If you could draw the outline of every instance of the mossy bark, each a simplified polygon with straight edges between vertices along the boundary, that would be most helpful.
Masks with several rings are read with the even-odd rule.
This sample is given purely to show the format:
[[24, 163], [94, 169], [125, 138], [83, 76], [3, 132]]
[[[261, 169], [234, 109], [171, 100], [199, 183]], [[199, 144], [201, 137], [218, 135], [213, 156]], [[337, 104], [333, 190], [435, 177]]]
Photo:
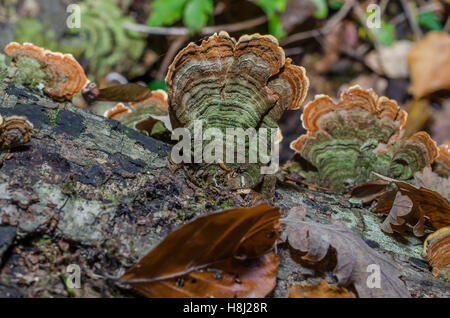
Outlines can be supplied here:
[[[233, 205], [251, 205], [248, 201], [230, 193], [218, 193], [212, 189], [200, 189], [187, 180], [181, 170], [172, 171], [167, 164], [169, 146], [125, 127], [116, 122], [79, 109], [68, 103], [57, 103], [39, 93], [4, 82], [0, 86], [0, 115], [24, 115], [34, 124], [35, 132], [29, 145], [0, 153], [0, 256], [2, 260], [0, 270], [0, 296], [26, 296], [30, 297], [67, 296], [121, 297], [135, 294], [124, 286], [103, 277], [117, 277], [155, 246], [170, 231], [197, 216]], [[412, 296], [419, 297], [450, 297], [450, 283], [440, 278], [433, 277], [428, 264], [420, 258], [421, 242], [415, 238], [401, 239], [383, 234], [379, 227], [382, 218], [340, 195], [308, 190], [291, 185], [278, 183], [276, 187], [274, 201], [285, 213], [290, 208], [302, 204], [308, 208], [306, 218], [316, 222], [327, 223], [339, 220], [363, 237], [371, 247], [381, 252], [392, 254], [403, 269], [403, 278]], [[331, 271], [315, 269], [298, 261], [298, 257], [282, 243], [278, 248], [280, 263], [276, 288], [272, 295], [276, 297], [284, 297], [289, 284], [295, 281], [314, 281], [321, 277], [333, 280]], [[80, 289], [71, 289], [65, 283], [68, 274], [65, 270], [70, 263], [81, 267], [82, 285]]]

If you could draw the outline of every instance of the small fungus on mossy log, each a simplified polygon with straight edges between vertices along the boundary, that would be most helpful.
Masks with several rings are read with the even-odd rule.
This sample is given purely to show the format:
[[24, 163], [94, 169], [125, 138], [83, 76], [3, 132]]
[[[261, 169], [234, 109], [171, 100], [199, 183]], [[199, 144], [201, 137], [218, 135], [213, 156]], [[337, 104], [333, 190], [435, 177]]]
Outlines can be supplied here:
[[34, 126], [23, 116], [10, 116], [3, 118], [0, 114], [0, 150], [13, 148], [20, 146], [29, 142], [31, 138], [31, 133]]
[[434, 142], [426, 132], [417, 133], [406, 140], [402, 138], [404, 125], [408, 114], [400, 108], [395, 101], [384, 97], [378, 97], [373, 90], [365, 90], [356, 85], [341, 95], [341, 100], [335, 104], [329, 96], [321, 95], [306, 105], [302, 117], [303, 125], [308, 132], [291, 143], [291, 148], [316, 167], [319, 174], [319, 184], [339, 192], [346, 191], [348, 187], [376, 179], [372, 171], [401, 180], [407, 180], [412, 178], [414, 173], [431, 164], [438, 154], [437, 148]]
[[131, 109], [127, 107], [122, 103], [118, 103], [112, 108], [107, 110], [104, 114], [105, 117], [112, 119], [119, 120], [124, 116], [130, 113], [131, 113]]
[[137, 130], [144, 131], [149, 135], [152, 135], [152, 131], [156, 124], [163, 122], [162, 126], [160, 128], [163, 130], [171, 130], [170, 121], [168, 117], [168, 104], [167, 93], [162, 90], [156, 90], [150, 92], [149, 96], [137, 102], [129, 102], [129, 108], [122, 103], [119, 103], [104, 113], [105, 117], [117, 120], [129, 127]]
[[60, 100], [70, 99], [80, 91], [85, 85], [88, 82], [83, 69], [78, 63], [71, 54], [64, 54], [57, 52], [52, 52], [28, 43], [21, 45], [15, 42], [11, 42], [6, 46], [4, 50], [7, 55], [11, 57], [13, 61], [20, 70], [20, 60], [24, 58], [29, 58], [39, 63], [40, 69], [44, 74], [44, 92], [55, 99]]

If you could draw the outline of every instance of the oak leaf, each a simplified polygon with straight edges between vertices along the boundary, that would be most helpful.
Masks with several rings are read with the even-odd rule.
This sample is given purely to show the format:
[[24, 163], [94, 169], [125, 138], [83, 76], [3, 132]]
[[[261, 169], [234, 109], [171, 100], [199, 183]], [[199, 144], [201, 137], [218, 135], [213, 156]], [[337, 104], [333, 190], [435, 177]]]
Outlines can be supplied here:
[[450, 225], [450, 203], [448, 199], [450, 195], [449, 191], [450, 187], [450, 179], [441, 178], [427, 167], [423, 171], [414, 175], [416, 186], [405, 182], [393, 179], [376, 174], [381, 179], [395, 183], [399, 190], [393, 203], [389, 214], [382, 225], [382, 230], [388, 233], [395, 231], [401, 233], [408, 229], [408, 226], [412, 226], [413, 233], [417, 236], [424, 236], [428, 221], [435, 230]]
[[[290, 215], [281, 221], [286, 227], [284, 235], [291, 247], [301, 252], [306, 253], [302, 258], [307, 261], [318, 262], [324, 260], [331, 248], [335, 249], [337, 261], [334, 271], [340, 286], [347, 287], [353, 284], [357, 292], [359, 297], [365, 298], [370, 297], [409, 297], [409, 294], [404, 283], [399, 278], [400, 274], [400, 270], [396, 263], [389, 257], [381, 254], [367, 245], [362, 239], [342, 224], [324, 224], [302, 221], [295, 215]], [[372, 268], [370, 265], [374, 265], [378, 266], [380, 275], [379, 280], [381, 288], [370, 288], [368, 282], [371, 278]]]

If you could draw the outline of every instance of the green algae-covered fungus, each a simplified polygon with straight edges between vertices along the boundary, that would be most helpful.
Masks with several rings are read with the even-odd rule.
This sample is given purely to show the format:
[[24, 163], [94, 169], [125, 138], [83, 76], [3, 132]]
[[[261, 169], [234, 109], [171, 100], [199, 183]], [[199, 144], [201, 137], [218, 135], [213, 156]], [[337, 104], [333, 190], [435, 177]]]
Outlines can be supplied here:
[[407, 180], [412, 178], [413, 174], [431, 163], [436, 157], [438, 153], [436, 145], [427, 133], [420, 132], [407, 139], [402, 138], [404, 126], [406, 122], [407, 114], [398, 106], [396, 102], [385, 97], [378, 97], [373, 90], [363, 90], [358, 86], [354, 86], [341, 95], [341, 100], [335, 104], [330, 97], [322, 95], [316, 96], [315, 100], [306, 105], [302, 116], [303, 126], [307, 129], [307, 133], [301, 136], [291, 144], [291, 148], [316, 167], [318, 171], [318, 183], [331, 189], [339, 192], [347, 190], [351, 186], [360, 184], [377, 178], [372, 173], [372, 171], [401, 180]]
[[168, 110], [167, 93], [162, 90], [156, 90], [151, 92], [148, 97], [138, 102], [130, 102], [129, 108], [122, 103], [119, 103], [112, 108], [107, 110], [104, 114], [105, 117], [120, 121], [125, 126], [141, 131], [150, 136], [167, 131], [171, 129], [170, 121], [168, 115]]
[[[303, 68], [291, 64], [290, 59], [286, 59], [284, 52], [274, 37], [256, 34], [243, 36], [237, 41], [225, 32], [221, 32], [210, 37], [199, 45], [191, 43], [178, 54], [170, 66], [166, 79], [169, 98], [169, 110], [173, 128], [184, 127], [192, 134], [192, 152], [195, 164], [190, 166], [196, 170], [196, 177], [203, 179], [209, 184], [234, 188], [250, 188], [262, 181], [261, 167], [270, 164], [257, 158], [256, 162], [249, 161], [249, 152], [261, 154], [262, 149], [269, 150], [264, 154], [271, 155], [272, 147], [271, 137], [275, 136], [278, 127], [277, 122], [285, 110], [299, 108], [306, 94], [309, 83]], [[204, 160], [195, 160], [195, 154], [200, 150], [208, 150], [211, 145], [214, 150], [215, 160], [209, 163]], [[254, 132], [240, 141], [229, 133], [234, 127], [236, 133], [240, 129]], [[215, 148], [211, 139], [224, 141], [219, 147]], [[253, 137], [259, 140], [257, 147], [251, 146], [250, 141]], [[195, 131], [201, 125], [200, 139], [194, 138]], [[225, 148], [236, 150], [231, 152], [231, 156], [225, 158]], [[244, 162], [238, 163], [237, 154], [245, 155]], [[266, 130], [267, 136], [263, 136], [260, 128], [271, 128]], [[240, 146], [245, 150], [238, 152], [235, 146]], [[213, 132], [212, 137], [207, 131]], [[222, 156], [218, 153], [223, 151]]]
[[78, 63], [71, 54], [63, 54], [59, 52], [53, 52], [29, 43], [20, 44], [15, 42], [11, 42], [5, 47], [4, 51], [12, 60], [16, 69], [12, 76], [15, 83], [25, 85], [35, 89], [41, 89], [48, 95], [55, 99], [60, 100], [70, 99], [79, 92], [83, 88], [87, 81], [83, 68]]
[[446, 143], [439, 146], [439, 155], [438, 157], [433, 164], [433, 171], [440, 175], [440, 176], [444, 178], [448, 178], [450, 175], [450, 143]]

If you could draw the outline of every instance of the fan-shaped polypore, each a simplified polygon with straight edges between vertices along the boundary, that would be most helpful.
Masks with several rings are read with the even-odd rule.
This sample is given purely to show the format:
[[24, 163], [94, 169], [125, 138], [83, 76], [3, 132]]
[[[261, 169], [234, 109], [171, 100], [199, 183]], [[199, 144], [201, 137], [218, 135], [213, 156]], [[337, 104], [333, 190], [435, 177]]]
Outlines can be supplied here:
[[406, 140], [402, 139], [403, 127], [406, 122], [407, 114], [398, 106], [396, 102], [385, 97], [378, 97], [373, 90], [364, 90], [358, 86], [353, 86], [348, 91], [341, 94], [341, 100], [335, 104], [330, 97], [322, 95], [316, 96], [315, 100], [306, 105], [302, 116], [303, 126], [307, 129], [307, 133], [301, 136], [291, 144], [291, 148], [312, 164], [318, 169], [320, 182], [325, 186], [337, 191], [344, 191], [348, 185], [354, 185], [369, 181], [377, 178], [370, 172], [375, 171], [402, 180], [410, 179], [415, 172], [430, 164], [436, 157], [438, 152], [435, 144], [426, 132], [419, 132]]
[[83, 88], [87, 81], [84, 71], [71, 54], [64, 54], [57, 52], [52, 52], [28, 43], [21, 45], [15, 42], [11, 42], [6, 46], [4, 51], [8, 55], [16, 62], [25, 57], [30, 58], [38, 62], [45, 75], [44, 81], [45, 83], [44, 92], [58, 100], [70, 99]]
[[[283, 51], [274, 37], [256, 34], [243, 36], [237, 41], [225, 32], [221, 32], [210, 37], [199, 45], [191, 43], [178, 54], [170, 66], [166, 79], [169, 98], [169, 109], [173, 127], [186, 127], [193, 137], [194, 126], [201, 123], [203, 131], [212, 128], [225, 135], [228, 128], [244, 129], [278, 128], [277, 122], [286, 109], [298, 109], [305, 97], [309, 84], [303, 68], [291, 64], [291, 59], [286, 59]], [[260, 162], [250, 164], [247, 159], [245, 163], [239, 165], [235, 162], [224, 158], [223, 162], [232, 170], [240, 170], [233, 178], [233, 173], [225, 175], [222, 181], [218, 179], [216, 164], [211, 164], [204, 170], [209, 180], [236, 188], [251, 187], [261, 181]], [[198, 151], [197, 147], [204, 149], [210, 142], [203, 137], [201, 143], [194, 143], [193, 150]], [[258, 150], [264, 147], [271, 149], [270, 140], [258, 146]], [[247, 158], [251, 146], [245, 141], [245, 153]], [[238, 143], [233, 140], [232, 144], [228, 143], [232, 148]]]
[[166, 129], [171, 130], [170, 122], [168, 116], [168, 104], [166, 91], [160, 90], [155, 90], [150, 93], [148, 97], [138, 102], [129, 102], [130, 106], [128, 107], [121, 103], [116, 104], [115, 106], [104, 113], [105, 117], [117, 120], [127, 126], [138, 130], [145, 131], [151, 136], [152, 131], [156, 124], [162, 122], [165, 128]]
[[26, 117], [20, 116], [11, 116], [3, 118], [0, 114], [0, 150], [13, 148], [24, 144], [29, 142], [31, 138], [31, 133], [34, 126], [28, 121]]
[[428, 236], [424, 243], [422, 252], [422, 256], [428, 261], [433, 268], [433, 273], [436, 277], [442, 271], [443, 276], [450, 280], [450, 226], [440, 229], [432, 234]]

